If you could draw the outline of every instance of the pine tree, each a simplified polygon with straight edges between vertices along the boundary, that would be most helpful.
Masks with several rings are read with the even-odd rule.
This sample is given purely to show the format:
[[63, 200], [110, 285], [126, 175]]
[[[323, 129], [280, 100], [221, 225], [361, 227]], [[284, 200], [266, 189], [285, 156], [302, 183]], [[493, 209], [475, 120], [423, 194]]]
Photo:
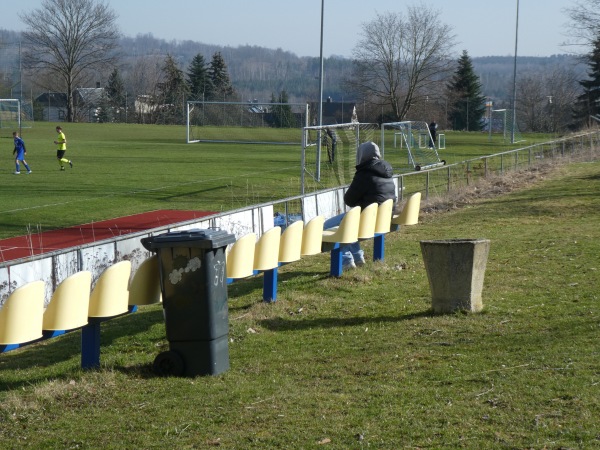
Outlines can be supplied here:
[[98, 106], [98, 114], [97, 119], [99, 123], [107, 123], [115, 121], [113, 115], [113, 110], [108, 97], [106, 90], [104, 90], [100, 99]]
[[106, 91], [107, 99], [106, 103], [110, 111], [106, 111], [107, 120], [118, 122], [124, 122], [126, 119], [125, 108], [127, 107], [126, 102], [126, 96], [125, 85], [117, 68], [115, 68], [109, 77], [105, 91]]
[[586, 123], [590, 126], [590, 116], [596, 116], [600, 114], [600, 34], [594, 42], [592, 51], [586, 56], [588, 67], [588, 79], [578, 82], [583, 88], [583, 93], [578, 98], [574, 110], [574, 117], [578, 125]]
[[281, 128], [290, 128], [294, 127], [294, 120], [292, 112], [291, 107], [288, 103], [288, 96], [287, 92], [283, 89], [277, 98], [273, 93], [271, 99], [271, 103], [283, 103], [281, 104], [277, 104], [273, 106], [271, 112], [272, 112], [273, 122], [274, 127]]
[[190, 100], [203, 100], [212, 96], [213, 88], [211, 81], [209, 77], [208, 68], [204, 56], [200, 54], [197, 54], [190, 63], [189, 70], [187, 73], [187, 82], [190, 94]]
[[458, 66], [454, 74], [450, 83], [447, 87], [450, 101], [450, 113], [449, 117], [454, 130], [480, 131], [483, 126], [482, 119], [485, 112], [485, 98], [481, 93], [481, 84], [474, 71], [471, 59], [468, 55], [467, 51], [464, 51], [458, 61]]
[[188, 93], [188, 87], [185, 81], [183, 72], [178, 66], [172, 55], [167, 55], [162, 70], [163, 82], [158, 84], [159, 95], [158, 102], [158, 106], [161, 113], [158, 119], [160, 123], [171, 124], [180, 124], [184, 123], [184, 103]]
[[220, 52], [216, 52], [213, 56], [208, 71], [209, 76], [213, 89], [212, 95], [210, 97], [211, 100], [222, 101], [232, 100], [235, 94], [235, 91], [231, 83], [226, 64]]

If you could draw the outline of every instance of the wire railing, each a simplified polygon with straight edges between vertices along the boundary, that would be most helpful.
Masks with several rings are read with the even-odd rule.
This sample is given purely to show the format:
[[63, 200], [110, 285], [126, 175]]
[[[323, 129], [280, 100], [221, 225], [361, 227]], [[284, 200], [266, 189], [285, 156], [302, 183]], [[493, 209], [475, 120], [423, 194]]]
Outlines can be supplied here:
[[551, 160], [567, 158], [571, 159], [592, 160], [597, 159], [597, 151], [600, 146], [600, 130], [573, 135], [550, 141], [486, 156], [478, 157], [449, 165], [422, 171], [398, 175], [399, 197], [418, 191], [423, 192], [425, 200], [437, 195], [445, 195], [450, 192], [475, 184], [480, 180], [492, 176], [501, 176], [510, 172], [526, 170]]

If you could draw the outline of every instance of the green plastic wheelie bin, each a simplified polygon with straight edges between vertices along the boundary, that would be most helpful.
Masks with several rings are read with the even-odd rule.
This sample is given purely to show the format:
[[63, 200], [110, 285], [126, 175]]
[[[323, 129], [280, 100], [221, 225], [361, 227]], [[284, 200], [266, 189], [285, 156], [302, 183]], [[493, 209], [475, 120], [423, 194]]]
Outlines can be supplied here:
[[156, 357], [153, 366], [155, 372], [161, 375], [190, 376], [203, 375], [216, 375], [229, 369], [228, 338], [228, 305], [225, 252], [227, 245], [235, 242], [235, 236], [224, 231], [213, 229], [192, 229], [184, 231], [171, 232], [142, 239], [142, 245], [147, 249], [157, 253], [159, 261], [159, 273], [163, 302], [166, 336], [169, 343], [169, 350], [161, 353]]

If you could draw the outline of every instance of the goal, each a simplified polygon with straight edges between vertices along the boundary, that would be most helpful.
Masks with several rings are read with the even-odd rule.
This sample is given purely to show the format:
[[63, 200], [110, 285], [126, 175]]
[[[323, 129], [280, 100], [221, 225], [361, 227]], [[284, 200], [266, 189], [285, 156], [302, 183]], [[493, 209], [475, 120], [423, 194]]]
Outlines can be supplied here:
[[33, 119], [32, 109], [30, 104], [23, 105], [19, 99], [0, 99], [0, 128], [4, 129], [8, 128], [19, 131], [23, 128], [31, 127], [31, 123]]
[[[428, 169], [446, 164], [446, 161], [440, 159], [438, 152], [436, 148], [436, 144], [433, 140], [427, 123], [422, 121], [403, 121], [399, 122], [382, 123], [381, 127], [382, 143], [382, 154], [385, 154], [386, 148], [399, 149], [402, 153], [406, 148], [407, 156], [407, 164], [417, 170]], [[438, 135], [439, 144], [440, 148], [445, 148], [445, 135]], [[444, 139], [442, 147], [441, 137]]]
[[368, 123], [350, 122], [352, 123], [304, 127], [302, 134], [301, 177], [301, 194], [316, 190], [349, 184], [354, 176], [356, 164], [356, 154], [358, 146], [363, 142], [372, 141], [379, 145], [379, 125], [374, 123]]
[[302, 129], [309, 125], [309, 106], [305, 103], [270, 103], [248, 102], [220, 102], [188, 101], [186, 119], [187, 143], [208, 142], [301, 145]]
[[517, 122], [514, 118], [513, 111], [508, 109], [499, 109], [497, 110], [492, 110], [492, 118], [488, 125], [489, 136], [490, 142], [494, 136], [501, 136], [504, 143], [505, 142], [510, 142], [514, 138], [514, 143], [525, 141], [520, 133]]

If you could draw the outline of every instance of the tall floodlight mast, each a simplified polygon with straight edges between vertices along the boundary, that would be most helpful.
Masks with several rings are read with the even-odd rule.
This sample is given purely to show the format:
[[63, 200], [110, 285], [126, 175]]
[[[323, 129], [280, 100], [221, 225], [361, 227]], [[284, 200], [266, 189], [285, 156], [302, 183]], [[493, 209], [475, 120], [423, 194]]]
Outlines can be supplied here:
[[[319, 101], [318, 122], [318, 126], [321, 127], [322, 125], [323, 103], [323, 74], [324, 70], [323, 55], [323, 40], [324, 18], [324, 0], [322, 0], [321, 11], [321, 18], [320, 41], [320, 62], [319, 85]], [[320, 180], [320, 163], [321, 145], [322, 139], [319, 138], [318, 144], [319, 150], [317, 155], [317, 159], [316, 174], [317, 180]]]
[[515, 144], [516, 115], [516, 86], [517, 64], [517, 60], [518, 38], [518, 31], [519, 9], [519, 0], [517, 0], [516, 17], [515, 47], [514, 63], [513, 74], [513, 112], [511, 138], [511, 144]]

